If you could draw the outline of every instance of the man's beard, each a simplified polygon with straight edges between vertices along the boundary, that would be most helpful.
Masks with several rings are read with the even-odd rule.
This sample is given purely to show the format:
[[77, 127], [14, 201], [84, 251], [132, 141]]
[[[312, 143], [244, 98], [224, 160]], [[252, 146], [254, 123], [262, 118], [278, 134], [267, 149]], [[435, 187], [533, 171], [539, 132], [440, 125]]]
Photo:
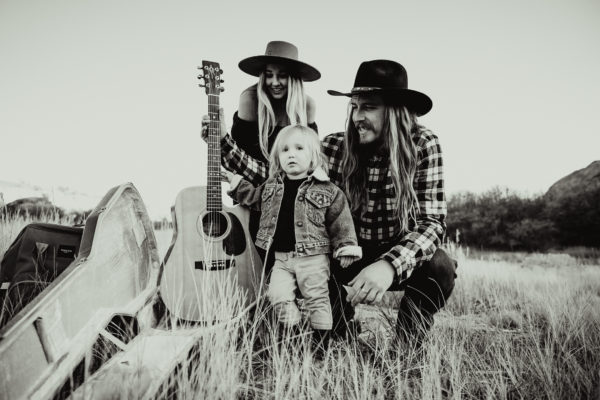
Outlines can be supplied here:
[[358, 132], [357, 133], [360, 153], [358, 158], [363, 158], [367, 159], [373, 155], [389, 155], [387, 150], [383, 139], [383, 135], [380, 134], [375, 140], [369, 143], [364, 143], [364, 144], [360, 142], [360, 138]]

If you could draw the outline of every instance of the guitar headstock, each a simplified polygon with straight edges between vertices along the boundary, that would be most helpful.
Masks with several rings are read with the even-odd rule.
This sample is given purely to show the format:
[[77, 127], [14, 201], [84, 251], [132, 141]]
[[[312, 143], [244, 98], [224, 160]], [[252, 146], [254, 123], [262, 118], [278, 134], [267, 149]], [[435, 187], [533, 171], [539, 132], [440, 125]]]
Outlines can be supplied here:
[[210, 61], [202, 60], [202, 67], [198, 67], [201, 71], [197, 78], [205, 82], [198, 85], [205, 88], [207, 95], [213, 94], [214, 95], [218, 95], [224, 90], [222, 76], [223, 70], [220, 68], [219, 63]]

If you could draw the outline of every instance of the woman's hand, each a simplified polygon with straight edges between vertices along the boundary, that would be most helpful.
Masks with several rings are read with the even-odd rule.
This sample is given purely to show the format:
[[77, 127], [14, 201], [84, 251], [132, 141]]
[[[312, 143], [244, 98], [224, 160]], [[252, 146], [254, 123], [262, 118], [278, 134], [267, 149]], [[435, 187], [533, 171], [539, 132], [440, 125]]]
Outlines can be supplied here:
[[224, 111], [223, 108], [219, 108], [218, 120], [214, 120], [214, 115], [211, 122], [211, 115], [203, 115], [202, 120], [201, 136], [204, 141], [207, 141], [209, 131], [209, 127], [213, 129], [219, 130], [220, 139], [223, 139], [227, 134], [227, 127], [225, 121]]
[[225, 182], [231, 183], [234, 175], [233, 173], [229, 171], [222, 167], [221, 170], [221, 180]]

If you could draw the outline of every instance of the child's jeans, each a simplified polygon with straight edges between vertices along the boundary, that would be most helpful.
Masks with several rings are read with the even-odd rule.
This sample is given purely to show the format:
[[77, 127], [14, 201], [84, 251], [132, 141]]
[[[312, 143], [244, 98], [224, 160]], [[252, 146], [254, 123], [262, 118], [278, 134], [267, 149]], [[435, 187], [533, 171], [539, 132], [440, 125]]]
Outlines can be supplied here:
[[310, 321], [313, 329], [328, 330], [332, 329], [332, 313], [328, 290], [328, 282], [330, 274], [329, 265], [329, 259], [327, 254], [298, 257], [295, 252], [275, 252], [275, 259], [267, 294], [270, 301], [274, 308], [280, 322], [288, 327], [298, 324], [302, 318], [295, 301], [298, 288], [304, 299], [304, 305], [310, 314]]

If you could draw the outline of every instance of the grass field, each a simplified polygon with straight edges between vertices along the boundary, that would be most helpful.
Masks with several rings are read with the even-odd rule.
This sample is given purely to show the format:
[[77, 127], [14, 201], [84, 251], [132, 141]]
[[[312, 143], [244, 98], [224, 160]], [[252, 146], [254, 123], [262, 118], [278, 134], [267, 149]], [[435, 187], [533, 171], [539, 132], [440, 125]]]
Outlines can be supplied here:
[[[467, 257], [461, 249], [451, 251], [459, 261], [458, 277], [455, 290], [446, 308], [436, 315], [435, 325], [423, 345], [423, 351], [398, 346], [389, 321], [394, 321], [394, 310], [388, 307], [360, 307], [358, 313], [365, 332], [355, 341], [333, 343], [322, 360], [315, 359], [308, 350], [307, 336], [286, 337], [285, 345], [278, 345], [278, 335], [270, 328], [266, 304], [252, 319], [246, 315], [225, 327], [210, 330], [198, 344], [190, 361], [178, 369], [160, 397], [171, 398], [248, 398], [273, 399], [320, 398], [343, 399], [518, 399], [600, 399], [600, 266], [581, 263], [575, 258], [558, 254], [515, 255], [508, 261]], [[144, 386], [143, 371], [133, 375], [117, 375], [106, 396], [110, 398], [135, 398]], [[0, 255], [27, 221], [0, 220]], [[163, 255], [171, 238], [169, 232], [157, 232], [159, 247]]]

